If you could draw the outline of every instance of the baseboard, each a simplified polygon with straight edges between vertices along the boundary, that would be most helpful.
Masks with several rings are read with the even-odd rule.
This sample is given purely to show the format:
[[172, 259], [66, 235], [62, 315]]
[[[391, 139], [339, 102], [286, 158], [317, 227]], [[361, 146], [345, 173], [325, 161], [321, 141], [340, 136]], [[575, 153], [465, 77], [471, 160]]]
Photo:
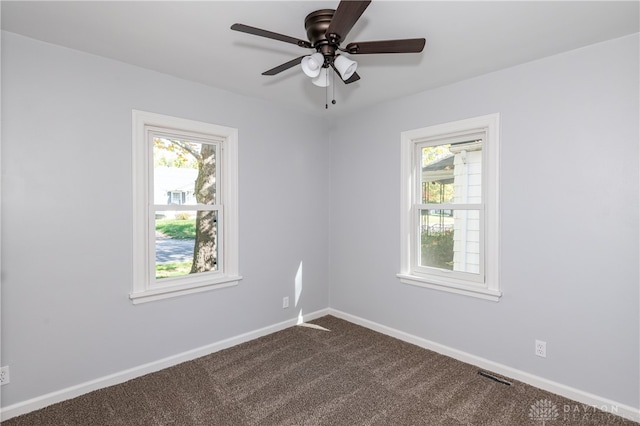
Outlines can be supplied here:
[[297, 317], [204, 346], [113, 374], [63, 389], [5, 407], [0, 410], [0, 421], [31, 412], [62, 401], [77, 397], [96, 390], [111, 386], [191, 360], [276, 332], [280, 331], [298, 324], [304, 321], [309, 321], [329, 314], [329, 308], [302, 315]]
[[570, 399], [589, 407], [593, 407], [640, 423], [640, 409], [620, 403], [559, 383], [492, 361], [431, 341], [386, 326], [372, 321], [330, 308], [328, 314], [367, 328], [416, 345], [498, 374], [507, 377], [523, 382], [536, 387]]

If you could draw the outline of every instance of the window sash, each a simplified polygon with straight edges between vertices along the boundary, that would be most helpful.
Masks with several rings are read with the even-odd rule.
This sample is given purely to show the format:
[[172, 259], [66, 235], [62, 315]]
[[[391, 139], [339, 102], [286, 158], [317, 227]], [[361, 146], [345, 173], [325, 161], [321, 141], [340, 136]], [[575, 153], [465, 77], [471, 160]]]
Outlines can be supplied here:
[[416, 139], [412, 142], [417, 146], [423, 147], [470, 142], [478, 140], [486, 140], [487, 132], [483, 129], [470, 129], [451, 133], [446, 132]]
[[221, 210], [224, 206], [220, 204], [211, 205], [203, 204], [179, 205], [167, 205], [153, 204], [150, 206], [150, 210], [163, 211], [176, 211], [211, 210]]
[[[183, 130], [167, 130], [152, 126], [146, 126], [147, 144], [149, 163], [148, 221], [149, 225], [148, 258], [149, 276], [148, 289], [156, 288], [169, 287], [182, 284], [187, 284], [198, 278], [206, 278], [224, 275], [224, 232], [223, 207], [224, 199], [220, 189], [220, 171], [222, 164], [220, 153], [222, 142], [213, 137]], [[217, 240], [216, 263], [216, 270], [159, 279], [156, 278], [155, 211], [217, 211], [217, 223], [216, 236]], [[215, 199], [218, 203], [213, 205], [205, 204], [177, 205], [153, 204], [155, 187], [154, 172], [154, 138], [174, 139], [192, 143], [212, 145], [216, 147], [215, 166]]]
[[[412, 195], [412, 199], [414, 203], [421, 203], [422, 199], [423, 170], [422, 161], [422, 150], [425, 148], [434, 147], [442, 145], [466, 143], [478, 143], [482, 145], [481, 153], [482, 157], [481, 164], [481, 168], [484, 169], [487, 157], [485, 148], [487, 135], [485, 131], [480, 132], [475, 131], [473, 132], [462, 132], [459, 135], [450, 137], [442, 136], [438, 136], [427, 139], [428, 141], [421, 140], [412, 142], [414, 149], [412, 154], [412, 158], [414, 166], [412, 170], [412, 180], [414, 185]], [[487, 184], [486, 174], [482, 170], [481, 177], [481, 190], [480, 199], [483, 200]], [[457, 205], [462, 205], [466, 203], [450, 203]], [[439, 204], [444, 206], [444, 203]]]
[[168, 127], [162, 127], [155, 125], [145, 125], [144, 129], [147, 136], [147, 140], [152, 142], [154, 137], [172, 139], [170, 138], [183, 139], [196, 143], [205, 143], [209, 144], [216, 143], [223, 143], [225, 138], [219, 138], [212, 134], [207, 134], [181, 129], [172, 129]]
[[[466, 284], [484, 286], [485, 278], [485, 251], [484, 247], [485, 235], [485, 230], [484, 221], [485, 217], [483, 208], [473, 208], [473, 205], [465, 205], [465, 208], [458, 210], [473, 211], [479, 211], [479, 272], [477, 273], [444, 269], [422, 265], [420, 258], [422, 254], [421, 246], [422, 242], [422, 230], [420, 224], [422, 208], [418, 208], [416, 204], [413, 209], [413, 218], [412, 222], [411, 243], [412, 247], [411, 254], [411, 272], [417, 276], [426, 278], [431, 277], [437, 277], [446, 278], [457, 282], [461, 284]], [[422, 206], [437, 206], [441, 208], [442, 204], [419, 205]], [[451, 208], [452, 211], [458, 208]], [[445, 207], [441, 209], [449, 209]]]
[[[149, 260], [149, 281], [148, 286], [150, 289], [168, 287], [184, 284], [188, 284], [195, 281], [225, 276], [224, 260], [224, 210], [222, 205], [208, 205], [188, 206], [171, 206], [159, 205], [160, 209], [153, 207], [149, 210], [149, 234], [148, 246]], [[156, 278], [156, 249], [155, 226], [155, 211], [217, 211], [217, 228], [216, 230], [217, 236], [216, 270], [197, 273], [174, 277], [168, 277], [160, 279]], [[163, 207], [189, 207], [191, 208], [167, 209]]]
[[[484, 285], [485, 280], [484, 271], [484, 259], [485, 255], [484, 244], [484, 203], [422, 203], [422, 173], [423, 169], [422, 160], [424, 148], [452, 144], [480, 141], [484, 148], [486, 132], [482, 131], [463, 131], [458, 134], [444, 136], [440, 135], [414, 141], [413, 159], [414, 163], [412, 180], [414, 184], [412, 196], [413, 202], [412, 209], [411, 248], [411, 270], [414, 275], [428, 278], [432, 276], [445, 278], [473, 285]], [[421, 264], [422, 248], [422, 230], [420, 224], [421, 210], [452, 210], [479, 211], [480, 215], [479, 224], [479, 273], [450, 270], [427, 266]], [[481, 192], [485, 192], [485, 181], [483, 175]], [[484, 164], [485, 149], [482, 153], [482, 163]]]
[[175, 130], [171, 131], [152, 126], [145, 126], [147, 149], [147, 154], [149, 162], [148, 166], [149, 174], [148, 178], [149, 186], [149, 198], [148, 203], [152, 203], [155, 188], [154, 173], [154, 138], [160, 138], [184, 140], [189, 142], [202, 144], [213, 145], [216, 147], [215, 188], [215, 199], [219, 204], [223, 204], [223, 199], [224, 195], [221, 190], [221, 176], [224, 165], [222, 159], [223, 141], [217, 138], [183, 130]]
[[414, 208], [420, 210], [434, 210], [432, 209], [441, 210], [484, 210], [484, 203], [472, 204], [466, 204], [444, 203], [430, 203], [428, 204], [413, 204]]

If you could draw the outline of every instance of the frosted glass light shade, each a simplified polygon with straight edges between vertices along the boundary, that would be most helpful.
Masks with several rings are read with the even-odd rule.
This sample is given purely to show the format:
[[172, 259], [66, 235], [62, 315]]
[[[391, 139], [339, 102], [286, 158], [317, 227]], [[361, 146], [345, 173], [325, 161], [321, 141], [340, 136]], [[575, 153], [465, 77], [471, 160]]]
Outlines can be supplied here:
[[324, 56], [320, 53], [317, 52], [309, 56], [304, 57], [301, 62], [301, 66], [304, 73], [309, 77], [313, 78], [317, 77], [320, 73], [324, 62]]
[[351, 60], [343, 56], [337, 56], [334, 60], [334, 64], [339, 73], [343, 80], [347, 80], [355, 73], [357, 66], [357, 62]]
[[329, 73], [329, 69], [328, 67], [326, 68], [322, 68], [321, 71], [318, 76], [312, 79], [312, 83], [317, 86], [322, 87], [326, 87], [330, 85]]

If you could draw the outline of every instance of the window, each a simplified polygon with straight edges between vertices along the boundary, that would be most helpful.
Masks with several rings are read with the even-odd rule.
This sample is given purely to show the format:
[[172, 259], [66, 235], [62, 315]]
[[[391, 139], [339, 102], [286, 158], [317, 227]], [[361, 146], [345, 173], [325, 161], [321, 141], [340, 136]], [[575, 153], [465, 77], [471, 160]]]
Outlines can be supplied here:
[[134, 304], [237, 284], [241, 278], [238, 273], [237, 129], [134, 110], [133, 115], [133, 191], [134, 239], [133, 288], [130, 297]]
[[499, 287], [499, 220], [498, 216], [499, 114], [485, 116], [403, 132], [401, 136], [402, 170], [401, 271], [398, 276], [403, 283], [427, 287], [497, 301], [501, 295]]

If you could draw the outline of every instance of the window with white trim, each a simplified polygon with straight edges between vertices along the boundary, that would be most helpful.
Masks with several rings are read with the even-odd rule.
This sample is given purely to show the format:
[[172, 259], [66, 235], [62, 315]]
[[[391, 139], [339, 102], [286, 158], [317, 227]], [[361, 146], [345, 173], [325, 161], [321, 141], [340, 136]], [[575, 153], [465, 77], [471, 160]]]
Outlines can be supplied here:
[[408, 131], [401, 133], [402, 210], [401, 223], [401, 270], [398, 276], [403, 283], [415, 285], [497, 301], [501, 295], [499, 284], [499, 114], [485, 116]]
[[238, 134], [237, 129], [201, 122], [134, 110], [132, 139], [134, 240], [133, 287], [130, 297], [134, 304], [188, 294], [237, 284], [240, 279], [238, 268], [238, 195], [237, 154]]

